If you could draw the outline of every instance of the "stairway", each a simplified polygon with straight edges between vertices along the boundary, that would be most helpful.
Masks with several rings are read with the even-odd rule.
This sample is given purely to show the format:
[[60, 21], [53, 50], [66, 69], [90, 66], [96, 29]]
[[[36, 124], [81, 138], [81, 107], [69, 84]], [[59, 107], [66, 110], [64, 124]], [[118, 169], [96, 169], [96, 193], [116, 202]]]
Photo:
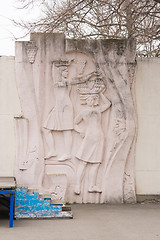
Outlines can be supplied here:
[[36, 191], [32, 190], [32, 191], [27, 189], [29, 188], [25, 187], [17, 187], [15, 191], [15, 208], [14, 215], [16, 219], [34, 219], [55, 218], [73, 218], [73, 215], [70, 207], [67, 207], [63, 206], [63, 204], [59, 202], [55, 203], [55, 201], [51, 200], [51, 195], [47, 194], [48, 195], [41, 195]]

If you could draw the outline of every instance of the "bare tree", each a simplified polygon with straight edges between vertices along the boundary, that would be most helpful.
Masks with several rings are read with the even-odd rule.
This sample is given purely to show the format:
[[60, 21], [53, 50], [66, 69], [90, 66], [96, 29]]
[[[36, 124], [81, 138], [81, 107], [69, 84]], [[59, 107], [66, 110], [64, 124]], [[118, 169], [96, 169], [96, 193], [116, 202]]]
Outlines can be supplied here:
[[83, 38], [98, 39], [102, 38], [109, 39], [122, 39], [126, 38], [131, 39], [136, 39], [137, 45], [137, 55], [150, 57], [151, 56], [160, 56], [160, 0], [83, 0], [32, 0], [19, 0], [22, 8], [35, 7], [38, 3], [42, 8], [42, 17], [37, 20], [29, 22], [15, 22], [20, 26], [28, 30], [28, 33], [33, 32], [64, 32], [68, 38]]

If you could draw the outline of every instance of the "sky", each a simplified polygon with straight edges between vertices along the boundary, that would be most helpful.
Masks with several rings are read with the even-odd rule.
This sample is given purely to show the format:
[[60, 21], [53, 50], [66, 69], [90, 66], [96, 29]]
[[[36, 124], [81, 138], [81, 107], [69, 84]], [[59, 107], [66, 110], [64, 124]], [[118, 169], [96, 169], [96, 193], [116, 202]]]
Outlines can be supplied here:
[[22, 20], [31, 19], [31, 16], [38, 16], [40, 15], [40, 11], [38, 8], [34, 10], [34, 13], [29, 10], [23, 10], [16, 8], [20, 5], [17, 4], [18, 0], [1, 0], [0, 11], [0, 56], [14, 56], [15, 54], [15, 37], [19, 39], [18, 40], [22, 41], [23, 40], [29, 40], [29, 36], [25, 38], [20, 38], [25, 35], [25, 32], [20, 29], [19, 27], [15, 27], [11, 19], [19, 20], [22, 19]]

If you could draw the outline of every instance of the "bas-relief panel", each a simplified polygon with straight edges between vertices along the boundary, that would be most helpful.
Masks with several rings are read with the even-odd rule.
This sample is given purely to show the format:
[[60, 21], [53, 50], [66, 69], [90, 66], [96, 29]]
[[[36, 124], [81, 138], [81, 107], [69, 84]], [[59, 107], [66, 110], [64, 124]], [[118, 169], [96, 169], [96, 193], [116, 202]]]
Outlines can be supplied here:
[[[112, 202], [135, 201], [134, 176], [133, 156], [129, 157], [133, 147], [135, 132], [134, 107], [131, 92], [130, 80], [128, 74], [128, 68], [125, 57], [125, 49], [119, 56], [115, 45], [113, 50], [113, 43], [109, 48], [106, 56], [106, 49], [103, 50], [104, 45], [98, 46], [94, 49], [90, 43], [88, 48], [84, 41], [84, 46], [78, 47], [69, 40], [65, 44], [64, 49], [64, 36], [58, 34], [54, 34], [47, 38], [43, 39], [43, 43], [37, 40], [43, 35], [34, 35], [32, 41], [22, 47], [22, 53], [20, 53], [20, 47], [17, 43], [17, 59], [16, 64], [17, 80], [22, 107], [24, 113], [22, 118], [16, 119], [17, 133], [17, 155], [16, 176], [18, 184], [26, 184], [31, 188], [38, 188], [40, 192], [50, 193], [53, 198], [71, 202], [89, 202], [93, 203]], [[28, 61], [24, 71], [24, 84], [20, 78], [20, 68]], [[56, 43], [59, 38], [59, 49], [56, 48]], [[30, 58], [30, 53], [34, 48], [34, 53]]]

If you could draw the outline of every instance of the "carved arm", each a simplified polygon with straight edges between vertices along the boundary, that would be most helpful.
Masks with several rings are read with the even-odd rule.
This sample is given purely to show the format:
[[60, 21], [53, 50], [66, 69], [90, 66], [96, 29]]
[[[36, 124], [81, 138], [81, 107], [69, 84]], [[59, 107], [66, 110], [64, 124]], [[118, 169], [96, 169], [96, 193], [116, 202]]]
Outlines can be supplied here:
[[83, 83], [89, 80], [91, 77], [99, 75], [95, 70], [94, 72], [92, 72], [89, 74], [82, 76], [74, 78], [69, 80], [69, 82], [71, 85]]

